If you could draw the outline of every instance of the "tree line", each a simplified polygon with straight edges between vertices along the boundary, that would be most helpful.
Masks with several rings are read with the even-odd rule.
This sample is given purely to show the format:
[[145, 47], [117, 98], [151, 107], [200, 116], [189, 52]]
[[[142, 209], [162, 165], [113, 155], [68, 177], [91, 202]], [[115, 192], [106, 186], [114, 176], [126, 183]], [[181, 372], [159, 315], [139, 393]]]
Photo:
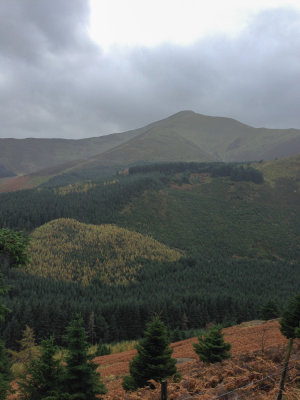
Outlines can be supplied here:
[[215, 177], [224, 177], [228, 176], [232, 181], [250, 181], [260, 185], [264, 180], [262, 172], [250, 166], [249, 163], [243, 164], [236, 162], [225, 163], [223, 162], [204, 162], [200, 163], [196, 162], [173, 162], [171, 163], [160, 163], [141, 165], [133, 166], [127, 169], [130, 175], [145, 173], [149, 173], [158, 172], [162, 174], [172, 174], [188, 172], [189, 173], [208, 173]]

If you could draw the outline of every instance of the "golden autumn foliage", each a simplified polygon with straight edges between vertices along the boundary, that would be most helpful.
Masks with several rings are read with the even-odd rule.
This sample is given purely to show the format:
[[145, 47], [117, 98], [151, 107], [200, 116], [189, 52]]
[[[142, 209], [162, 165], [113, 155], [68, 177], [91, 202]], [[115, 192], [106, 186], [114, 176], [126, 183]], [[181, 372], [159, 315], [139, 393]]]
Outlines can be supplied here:
[[119, 180], [117, 179], [112, 179], [101, 183], [93, 183], [92, 181], [78, 182], [59, 187], [54, 189], [54, 193], [59, 194], [57, 195], [63, 196], [74, 193], [85, 193], [89, 191], [89, 190], [98, 186], [99, 187], [104, 186], [113, 185], [119, 182]]
[[87, 286], [94, 280], [99, 280], [106, 284], [112, 284], [125, 285], [136, 280], [139, 271], [146, 261], [152, 262], [175, 261], [181, 257], [181, 253], [166, 246], [147, 236], [112, 225], [102, 225], [98, 226], [81, 223], [73, 219], [56, 219], [36, 229], [33, 233], [29, 252], [31, 259], [31, 263], [27, 268], [28, 272], [40, 276], [79, 282]]

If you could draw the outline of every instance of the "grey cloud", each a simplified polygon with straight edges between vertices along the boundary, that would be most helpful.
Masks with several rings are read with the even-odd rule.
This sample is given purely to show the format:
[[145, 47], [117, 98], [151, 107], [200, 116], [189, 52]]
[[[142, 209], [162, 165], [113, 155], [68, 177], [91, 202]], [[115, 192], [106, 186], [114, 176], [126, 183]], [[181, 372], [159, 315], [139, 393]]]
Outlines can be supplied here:
[[135, 128], [164, 117], [183, 109], [192, 109], [199, 113], [232, 117], [255, 126], [282, 127], [300, 127], [299, 105], [300, 73], [300, 14], [291, 9], [278, 9], [258, 14], [247, 28], [237, 38], [221, 37], [211, 37], [186, 47], [166, 44], [153, 48], [118, 49], [105, 53], [90, 40], [87, 31], [89, 12], [86, 0], [56, 0], [51, 2], [34, 0], [5, 0], [0, 3], [0, 137], [88, 137]]

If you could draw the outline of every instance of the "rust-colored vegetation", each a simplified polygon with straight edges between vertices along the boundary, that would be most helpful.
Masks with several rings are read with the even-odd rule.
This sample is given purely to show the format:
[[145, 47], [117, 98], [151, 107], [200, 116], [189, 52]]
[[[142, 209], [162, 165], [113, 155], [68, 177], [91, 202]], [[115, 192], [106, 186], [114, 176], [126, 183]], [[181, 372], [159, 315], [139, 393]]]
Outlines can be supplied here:
[[19, 177], [14, 177], [4, 181], [0, 183], [0, 193], [11, 192], [12, 192], [24, 189], [29, 189], [34, 187], [35, 185], [34, 184], [30, 182], [30, 177], [28, 176], [21, 176]]
[[[283, 362], [286, 340], [280, 333], [278, 320], [262, 323], [258, 321], [224, 329], [225, 341], [230, 342], [232, 346], [232, 359], [212, 365], [206, 365], [197, 358], [192, 345], [198, 339], [194, 338], [178, 342], [172, 344], [173, 355], [178, 361], [178, 369], [183, 378], [180, 382], [168, 381], [168, 398], [175, 400], [186, 400], [190, 399], [211, 400], [218, 396], [246, 385], [249, 385], [233, 393], [220, 398], [221, 400], [240, 399], [273, 400], [276, 396]], [[102, 378], [108, 388], [108, 393], [101, 398], [108, 400], [116, 400], [120, 399], [135, 400], [139, 399], [148, 400], [160, 400], [160, 385], [154, 382], [155, 390], [143, 388], [133, 393], [127, 393], [121, 388], [122, 377], [129, 373], [129, 362], [135, 354], [135, 350], [120, 353], [96, 358]], [[290, 365], [286, 387], [286, 400], [300, 399], [299, 387], [300, 383], [300, 345], [299, 341], [295, 343]], [[267, 379], [263, 378], [273, 375]]]

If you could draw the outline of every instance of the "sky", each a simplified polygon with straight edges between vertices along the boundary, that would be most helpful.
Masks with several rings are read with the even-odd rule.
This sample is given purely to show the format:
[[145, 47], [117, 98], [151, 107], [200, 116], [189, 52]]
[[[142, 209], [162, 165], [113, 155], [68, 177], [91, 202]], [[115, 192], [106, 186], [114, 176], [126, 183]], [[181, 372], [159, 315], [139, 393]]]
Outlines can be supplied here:
[[183, 110], [192, 110], [201, 114], [229, 117], [256, 127], [281, 128], [300, 128], [300, 0], [177, 0], [0, 0], [0, 137], [24, 138], [28, 137], [85, 138], [135, 129]]

